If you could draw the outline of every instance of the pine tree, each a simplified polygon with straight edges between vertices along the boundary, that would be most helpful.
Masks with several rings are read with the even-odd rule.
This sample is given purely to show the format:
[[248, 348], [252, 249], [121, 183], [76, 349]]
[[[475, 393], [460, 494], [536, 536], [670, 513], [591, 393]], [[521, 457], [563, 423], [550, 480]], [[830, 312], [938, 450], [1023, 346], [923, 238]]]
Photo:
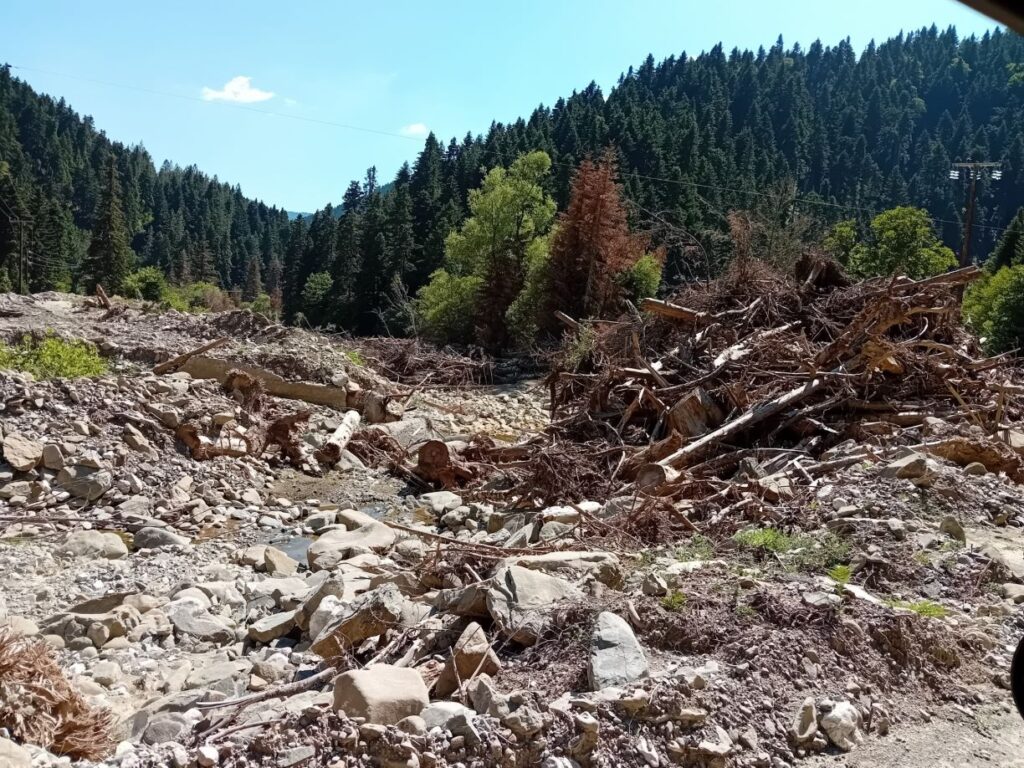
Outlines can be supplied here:
[[111, 155], [108, 160], [105, 174], [105, 184], [95, 212], [91, 238], [83, 270], [84, 287], [91, 293], [101, 283], [110, 294], [119, 291], [134, 266], [135, 256], [129, 246], [129, 239], [121, 198], [121, 188], [115, 158]]
[[568, 208], [560, 217], [550, 250], [550, 290], [547, 311], [542, 319], [551, 329], [558, 328], [551, 319], [555, 310], [560, 310], [575, 318], [604, 317], [615, 314], [622, 308], [623, 290], [621, 279], [616, 278], [632, 269], [646, 253], [649, 239], [630, 231], [617, 177], [617, 165], [614, 153], [609, 150], [604, 153], [599, 161], [584, 160], [574, 176]]
[[242, 300], [246, 302], [254, 302], [263, 290], [261, 277], [260, 262], [260, 258], [254, 255], [249, 257], [246, 275], [246, 279], [242, 293]]
[[990, 271], [994, 272], [1003, 267], [1024, 264], [1024, 208], [1020, 208], [1000, 239], [987, 264]]

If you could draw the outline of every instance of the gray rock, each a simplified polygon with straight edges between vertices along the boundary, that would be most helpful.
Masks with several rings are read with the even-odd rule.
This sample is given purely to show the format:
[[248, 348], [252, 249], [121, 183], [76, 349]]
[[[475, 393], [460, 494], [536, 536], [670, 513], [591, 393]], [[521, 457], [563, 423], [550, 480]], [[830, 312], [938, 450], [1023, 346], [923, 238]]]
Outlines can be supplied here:
[[168, 529], [153, 527], [144, 527], [134, 534], [134, 546], [139, 549], [156, 549], [175, 546], [182, 547], [189, 546], [190, 540], [186, 537], [175, 533]]
[[117, 507], [117, 512], [126, 517], [149, 517], [153, 508], [153, 502], [149, 497], [142, 495], [133, 495], [128, 498]]
[[939, 531], [962, 543], [966, 543], [966, 534], [962, 526], [954, 516], [950, 515], [946, 515], [939, 524]]
[[968, 475], [979, 476], [985, 475], [988, 471], [984, 464], [977, 462], [969, 462], [964, 468], [964, 473]]
[[27, 750], [9, 739], [0, 737], [0, 766], [4, 766], [4, 768], [32, 768], [32, 756]]
[[400, 624], [408, 602], [394, 585], [387, 584], [365, 594], [351, 604], [338, 604], [338, 612], [314, 638], [309, 650], [325, 658], [331, 658], [359, 645], [368, 638], [375, 637]]
[[234, 628], [225, 620], [206, 611], [200, 603], [191, 599], [175, 600], [163, 607], [164, 611], [176, 631], [181, 634], [220, 644], [227, 644], [233, 642], [235, 638]]
[[419, 715], [423, 720], [427, 731], [437, 727], [448, 731], [450, 722], [459, 715], [464, 715], [471, 719], [476, 716], [476, 712], [463, 705], [453, 701], [436, 701], [429, 704]]
[[15, 470], [26, 472], [30, 471], [36, 467], [42, 458], [44, 448], [43, 444], [18, 433], [10, 433], [4, 437], [2, 445], [4, 458]]
[[159, 712], [151, 717], [142, 735], [142, 741], [147, 744], [155, 745], [170, 742], [182, 742], [190, 735], [192, 728], [192, 723], [183, 713], [175, 712]]
[[248, 635], [252, 640], [263, 643], [268, 643], [278, 638], [283, 637], [291, 632], [296, 627], [296, 611], [289, 611], [284, 613], [274, 614], [260, 619], [249, 627]]
[[302, 745], [289, 748], [283, 749], [277, 753], [277, 760], [276, 764], [277, 768], [292, 768], [306, 763], [314, 758], [316, 754], [316, 750], [314, 746], [310, 745]]
[[589, 681], [593, 690], [599, 690], [611, 686], [622, 687], [649, 676], [648, 664], [644, 651], [627, 622], [616, 614], [607, 611], [599, 614], [591, 639], [588, 672]]
[[44, 446], [41, 459], [44, 467], [48, 469], [59, 470], [63, 468], [65, 461], [63, 453], [59, 445], [50, 443]]
[[922, 477], [928, 471], [927, 459], [924, 455], [910, 451], [908, 454], [889, 463], [879, 473], [881, 477], [904, 479], [912, 479]]
[[56, 484], [59, 488], [78, 498], [94, 501], [104, 494], [113, 484], [112, 474], [107, 470], [79, 464], [71, 467], [64, 467], [57, 475]]
[[114, 533], [86, 530], [80, 530], [69, 533], [64, 543], [64, 548], [75, 556], [80, 557], [114, 559], [118, 559], [128, 554], [128, 549], [121, 537]]
[[296, 573], [298, 569], [299, 563], [280, 550], [271, 546], [265, 547], [263, 563], [266, 572], [271, 575], [281, 575], [288, 576]]
[[800, 708], [794, 716], [790, 729], [790, 735], [793, 742], [797, 744], [804, 744], [810, 742], [814, 737], [817, 731], [818, 721], [818, 714], [816, 705], [813, 697], [807, 697], [803, 702]]
[[449, 491], [438, 491], [421, 495], [420, 500], [430, 507], [435, 514], [440, 516], [447, 512], [453, 511], [464, 504], [461, 497]]
[[1001, 592], [1003, 597], [1012, 600], [1016, 604], [1024, 603], [1024, 585], [1013, 583], [1005, 583], [1001, 585]]
[[844, 751], [849, 751], [859, 744], [863, 739], [860, 729], [861, 716], [858, 710], [851, 704], [845, 701], [840, 701], [833, 706], [830, 711], [821, 718], [820, 726], [831, 742]]
[[494, 577], [494, 585], [487, 594], [488, 611], [502, 632], [520, 644], [531, 645], [536, 642], [548, 622], [549, 613], [560, 603], [575, 602], [583, 600], [583, 593], [567, 581], [516, 565], [504, 565], [499, 568]]
[[326, 531], [307, 550], [308, 563], [311, 570], [333, 570], [344, 560], [355, 555], [368, 552], [385, 552], [394, 544], [396, 537], [395, 531], [386, 525], [371, 518], [361, 526], [352, 530], [335, 529]]

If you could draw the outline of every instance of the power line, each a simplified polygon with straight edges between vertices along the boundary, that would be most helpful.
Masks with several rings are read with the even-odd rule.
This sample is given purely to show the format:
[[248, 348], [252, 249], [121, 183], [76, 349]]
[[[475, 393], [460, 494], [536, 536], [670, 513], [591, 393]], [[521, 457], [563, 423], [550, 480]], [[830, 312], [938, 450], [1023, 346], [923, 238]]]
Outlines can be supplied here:
[[33, 72], [121, 89], [130, 90], [205, 104], [216, 105], [271, 116], [340, 128], [344, 129], [414, 141], [419, 141], [421, 137], [404, 135], [405, 134], [315, 118], [307, 116], [255, 108], [236, 103], [207, 100], [199, 97], [144, 87], [101, 80], [67, 73], [63, 73], [40, 68], [9, 64], [12, 69], [28, 72]]

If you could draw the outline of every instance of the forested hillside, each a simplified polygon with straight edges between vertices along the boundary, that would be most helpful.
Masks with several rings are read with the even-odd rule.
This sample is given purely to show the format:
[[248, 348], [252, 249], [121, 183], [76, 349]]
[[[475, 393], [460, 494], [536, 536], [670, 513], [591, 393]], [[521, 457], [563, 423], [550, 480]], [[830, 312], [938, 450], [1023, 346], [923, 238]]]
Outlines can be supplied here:
[[[553, 167], [545, 182], [560, 211], [568, 204], [571, 176], [582, 160], [615, 147], [631, 222], [654, 233], [654, 245], [669, 245], [665, 279], [678, 279], [688, 252], [677, 247], [683, 229], [711, 249], [728, 247], [726, 214], [732, 208], [753, 208], [784, 180], [794, 181], [799, 209], [826, 222], [854, 218], [865, 224], [878, 211], [907, 203], [928, 210], [944, 243], [958, 249], [965, 184], [947, 178], [952, 160], [1001, 160], [1003, 180], [980, 185], [973, 252], [985, 256], [1024, 200], [1024, 40], [1009, 32], [959, 40], [955, 31], [932, 28], [856, 51], [847, 43], [785, 48], [781, 40], [768, 50], [726, 52], [720, 45], [694, 58], [685, 53], [629, 69], [607, 96], [594, 84], [512, 123], [494, 123], [486, 133], [444, 143], [431, 135], [412, 166], [402, 168], [384, 193], [373, 169], [345, 189], [338, 218], [335, 199], [310, 218], [288, 222], [285, 211], [246, 199], [241, 191], [191, 168], [155, 167], [145, 149], [111, 143], [85, 118], [0, 70], [0, 160], [10, 168], [0, 187], [2, 203], [34, 216], [30, 289], [80, 286], [90, 232], [111, 177], [116, 175], [125, 222], [138, 265], [157, 265], [175, 282], [206, 280], [227, 287], [278, 294], [289, 317], [300, 311], [315, 322], [333, 322], [359, 332], [376, 332], [387, 318], [389, 297], [414, 294], [443, 262], [445, 237], [466, 218], [470, 190], [480, 186], [486, 170], [537, 148], [548, 153]], [[16, 232], [0, 216], [0, 282], [15, 275]], [[103, 173], [110, 156], [117, 174]]]

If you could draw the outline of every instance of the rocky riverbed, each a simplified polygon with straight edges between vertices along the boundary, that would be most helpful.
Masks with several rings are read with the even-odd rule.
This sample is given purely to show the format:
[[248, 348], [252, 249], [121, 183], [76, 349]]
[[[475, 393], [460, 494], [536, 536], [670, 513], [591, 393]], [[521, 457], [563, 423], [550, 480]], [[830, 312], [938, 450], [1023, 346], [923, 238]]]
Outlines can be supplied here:
[[[587, 498], [549, 508], [519, 508], [496, 494], [431, 490], [385, 465], [368, 466], [353, 448], [332, 468], [296, 465], [275, 452], [197, 460], [174, 434], [183, 422], [196, 423], [212, 445], [230, 445], [253, 429], [240, 395], [186, 371], [155, 374], [152, 365], [229, 332], [221, 360], [261, 366], [286, 379], [343, 390], [353, 403], [359, 390], [402, 394], [399, 419], [364, 425], [412, 452], [425, 438], [466, 439], [478, 433], [510, 445], [545, 428], [547, 391], [534, 382], [496, 387], [402, 387], [357, 364], [341, 340], [271, 326], [240, 312], [206, 318], [123, 309], [113, 314], [69, 296], [35, 297], [0, 297], [0, 330], [9, 337], [41, 328], [93, 341], [106, 354], [112, 372], [96, 379], [37, 381], [17, 372], [0, 372], [0, 574], [0, 766], [203, 766], [528, 766], [782, 766], [827, 764], [932, 765], [922, 744], [947, 739], [964, 764], [1008, 764], [1013, 755], [1007, 674], [1024, 600], [1024, 502], [1019, 485], [983, 462], [956, 463], [905, 449], [850, 463], [757, 510], [742, 534], [723, 533], [713, 521], [662, 542], [639, 536], [635, 497]], [[337, 429], [345, 409], [265, 394], [271, 412], [311, 411], [300, 433], [302, 454], [311, 454]], [[76, 706], [52, 711], [53, 698], [1, 662], [42, 648], [49, 662], [38, 662], [46, 691], [67, 684]], [[920, 434], [971, 435], [971, 426], [929, 419]], [[582, 522], [608, 535], [583, 537]]]

